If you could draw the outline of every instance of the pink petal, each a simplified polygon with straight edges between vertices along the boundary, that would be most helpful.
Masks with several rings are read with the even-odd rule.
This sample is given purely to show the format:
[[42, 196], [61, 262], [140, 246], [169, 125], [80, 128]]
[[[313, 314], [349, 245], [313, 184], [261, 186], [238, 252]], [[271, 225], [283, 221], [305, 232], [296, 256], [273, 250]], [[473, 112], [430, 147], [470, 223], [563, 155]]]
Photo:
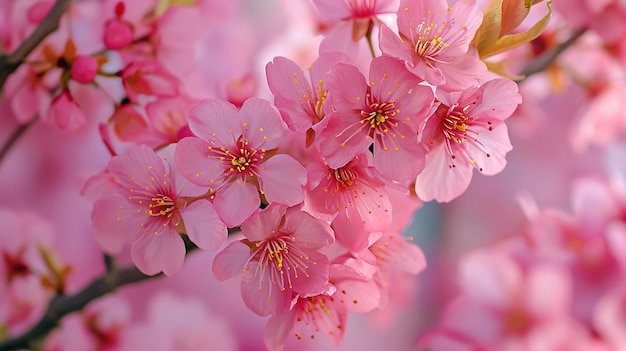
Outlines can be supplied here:
[[205, 141], [195, 137], [186, 137], [178, 142], [174, 156], [175, 164], [178, 171], [187, 179], [194, 184], [211, 188], [219, 186], [223, 181], [223, 175], [224, 169], [220, 161], [216, 157], [208, 158], [208, 150], [209, 144]]
[[182, 268], [185, 256], [185, 247], [182, 239], [175, 231], [165, 230], [158, 235], [154, 235], [149, 233], [143, 235], [136, 241], [132, 244], [131, 254], [133, 262], [141, 272], [147, 275], [154, 275], [162, 271], [166, 276], [172, 276]]
[[142, 212], [137, 214], [137, 208], [131, 205], [125, 197], [113, 195], [100, 199], [94, 203], [91, 217], [96, 235], [95, 237], [98, 243], [103, 250], [110, 254], [116, 254], [120, 252], [124, 244], [133, 237], [143, 232], [142, 224], [146, 215]]
[[[479, 57], [475, 49], [470, 49], [467, 54], [461, 56], [449, 57], [441, 57], [442, 62], [437, 61], [433, 63], [436, 68], [440, 70], [445, 79], [445, 84], [438, 86], [442, 89], [448, 91], [458, 91], [479, 83], [482, 78], [486, 75], [487, 71], [486, 65], [484, 63]], [[452, 61], [452, 63], [447, 62]]]
[[480, 117], [482, 119], [490, 119], [503, 120], [509, 117], [516, 109], [522, 101], [521, 95], [518, 92], [518, 88], [516, 83], [508, 79], [493, 79], [481, 85], [483, 92], [483, 101], [475, 109], [467, 112], [474, 117]]
[[506, 124], [501, 124], [490, 130], [480, 127], [471, 127], [475, 131], [479, 133], [478, 138], [480, 143], [486, 152], [481, 151], [479, 148], [468, 145], [465, 146], [465, 149], [472, 160], [474, 160], [477, 167], [484, 175], [493, 175], [502, 171], [506, 165], [506, 154], [513, 148], [510, 143]]
[[256, 187], [251, 184], [242, 182], [241, 180], [237, 180], [222, 188], [216, 195], [214, 202], [215, 209], [222, 220], [228, 227], [232, 228], [240, 225], [251, 216], [259, 208], [260, 201]]
[[334, 236], [332, 230], [327, 222], [313, 217], [307, 213], [296, 209], [293, 209], [288, 212], [281, 230], [286, 233], [292, 233], [296, 238], [297, 245], [310, 248], [314, 248], [327, 245], [334, 242]]
[[[379, 101], [396, 102], [396, 108], [401, 112], [396, 118], [405, 122], [406, 118], [418, 114], [423, 118], [428, 110], [433, 100], [434, 96], [431, 89], [424, 86], [420, 86], [421, 80], [406, 69], [404, 64], [399, 60], [386, 56], [382, 56], [373, 60], [370, 67], [369, 79], [372, 95], [378, 97]], [[415, 119], [413, 124], [417, 125], [419, 119]]]
[[257, 314], [262, 316], [282, 314], [288, 312], [290, 308], [292, 297], [292, 289], [287, 289], [282, 292], [278, 285], [272, 283], [272, 278], [268, 275], [269, 269], [264, 269], [257, 275], [251, 270], [247, 271], [243, 276], [241, 286], [241, 291], [244, 302], [248, 308]]
[[244, 268], [251, 255], [250, 248], [239, 240], [232, 242], [216, 255], [212, 266], [212, 270], [214, 275], [217, 280], [222, 281], [235, 277], [245, 272]]
[[308, 79], [304, 74], [301, 68], [289, 59], [282, 57], [275, 57], [274, 60], [266, 65], [266, 73], [268, 84], [272, 93], [275, 97], [275, 104], [279, 108], [284, 120], [292, 130], [299, 132], [305, 131], [312, 125], [313, 119], [312, 112], [309, 104], [314, 104], [311, 86]]
[[448, 202], [462, 194], [468, 187], [472, 177], [473, 169], [460, 164], [456, 167], [450, 169], [450, 158], [443, 144], [438, 144], [431, 149], [426, 158], [425, 166], [421, 173], [416, 177], [415, 191], [419, 198], [424, 201], [428, 201], [435, 200], [439, 202]]
[[[318, 294], [323, 292], [329, 280], [329, 260], [327, 256], [319, 252], [312, 250], [302, 250], [306, 256], [304, 262], [310, 263], [306, 269], [306, 274], [300, 274], [295, 277], [292, 277], [293, 290], [301, 295]], [[296, 240], [300, 246], [302, 243], [296, 239]], [[274, 289], [279, 289], [276, 285]], [[297, 232], [295, 236], [299, 236]]]
[[259, 212], [244, 223], [241, 227], [242, 234], [248, 239], [255, 242], [260, 242], [272, 238], [279, 228], [288, 207], [280, 204], [270, 204], [269, 206]]
[[398, 127], [386, 134], [382, 138], [382, 143], [378, 139], [374, 144], [374, 167], [385, 177], [391, 180], [400, 181], [408, 180], [414, 178], [421, 172], [424, 167], [425, 163], [426, 148], [422, 144], [417, 142], [417, 135], [405, 123], [400, 123]]
[[283, 351], [285, 344], [287, 338], [294, 326], [295, 320], [295, 311], [293, 310], [286, 313], [272, 316], [267, 323], [264, 330], [264, 342], [269, 351]]
[[381, 238], [373, 244], [371, 250], [379, 260], [378, 264], [400, 271], [415, 275], [422, 271], [426, 268], [427, 264], [424, 254], [420, 247], [411, 243], [404, 237], [397, 233], [391, 232], [385, 232]]
[[361, 44], [359, 41], [354, 41], [352, 32], [354, 23], [351, 21], [341, 21], [336, 24], [328, 31], [324, 33], [324, 37], [319, 46], [319, 50], [320, 54], [326, 54], [336, 52], [344, 54], [353, 57], [358, 57]]
[[350, 9], [345, 1], [327, 0], [313, 0], [313, 2], [317, 8], [320, 14], [320, 21], [327, 22], [331, 23], [340, 21], [350, 17], [351, 13]]
[[206, 99], [191, 107], [189, 113], [189, 126], [193, 133], [199, 137], [210, 142], [216, 142], [218, 147], [223, 146], [229, 146], [238, 139], [242, 132], [242, 126], [237, 109], [231, 104], [220, 100]]
[[143, 144], [127, 150], [126, 152], [113, 158], [109, 163], [108, 168], [116, 183], [120, 184], [124, 188], [139, 190], [143, 191], [145, 187], [153, 188], [155, 182], [150, 178], [162, 179], [164, 174], [169, 173], [166, 169], [161, 158], [158, 157], [152, 149]]
[[449, 13], [449, 18], [454, 20], [449, 21], [450, 26], [446, 33], [449, 33], [448, 38], [444, 38], [450, 45], [445, 52], [446, 55], [455, 56], [463, 56], [468, 50], [475, 33], [482, 23], [483, 15], [475, 1], [457, 1], [454, 5]]
[[399, 32], [410, 38], [414, 38], [409, 34], [414, 33], [416, 26], [424, 20], [432, 22], [432, 18], [448, 17], [447, 4], [445, 0], [424, 0], [418, 1], [406, 0], [402, 0], [398, 9], [397, 16], [397, 23]]
[[354, 269], [340, 264], [333, 264], [331, 267], [331, 280], [337, 288], [336, 292], [333, 296], [336, 302], [344, 304], [346, 308], [351, 312], [360, 313], [366, 313], [380, 307], [380, 291], [378, 286], [375, 281], [367, 278], [361, 275]]
[[365, 183], [361, 183], [360, 188], [361, 193], [357, 196], [359, 197], [353, 201], [355, 207], [350, 207], [346, 210], [349, 216], [354, 219], [354, 209], [362, 220], [364, 227], [367, 231], [373, 232], [380, 231], [387, 228], [391, 223], [392, 218], [391, 213], [392, 206], [385, 188], [374, 188]]
[[282, 123], [280, 115], [276, 108], [272, 106], [269, 101], [259, 98], [252, 97], [245, 101], [239, 113], [243, 124], [243, 129], [248, 141], [253, 148], [259, 149], [263, 148], [269, 150], [278, 147], [281, 141], [281, 138], [285, 132]]
[[259, 167], [258, 176], [261, 191], [265, 194], [267, 201], [271, 203], [275, 202], [284, 204], [289, 206], [293, 206], [302, 202], [304, 198], [303, 187], [306, 183], [307, 179], [306, 169], [300, 165], [300, 163], [290, 156], [282, 154], [278, 154], [270, 158]]
[[218, 216], [211, 202], [207, 200], [197, 200], [186, 207], [181, 212], [187, 234], [193, 243], [202, 249], [207, 250], [216, 250], [225, 242], [228, 234], [227, 229]]
[[380, 27], [379, 37], [381, 52], [382, 50], [383, 54], [404, 61], [405, 65], [410, 64], [412, 65], [413, 59], [412, 55], [412, 51], [409, 44], [404, 43], [388, 26], [383, 23]]
[[368, 130], [360, 122], [360, 117], [353, 111], [349, 110], [344, 113], [339, 111], [330, 114], [326, 116], [327, 124], [325, 128], [320, 132], [316, 140], [319, 140], [320, 154], [325, 157], [329, 167], [337, 169], [345, 165], [357, 155], [367, 150], [372, 141], [367, 134]]
[[357, 67], [349, 64], [341, 63], [337, 63], [333, 68], [328, 79], [328, 90], [331, 96], [333, 105], [336, 109], [345, 111], [355, 109], [359, 109], [366, 105], [365, 97], [368, 86], [364, 76]]

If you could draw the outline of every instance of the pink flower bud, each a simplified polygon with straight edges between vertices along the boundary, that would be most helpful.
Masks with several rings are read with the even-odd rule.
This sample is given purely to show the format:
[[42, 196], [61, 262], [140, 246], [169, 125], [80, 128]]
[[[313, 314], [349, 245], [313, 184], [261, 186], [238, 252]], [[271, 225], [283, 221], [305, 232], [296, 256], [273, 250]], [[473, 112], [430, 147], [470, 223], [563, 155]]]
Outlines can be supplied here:
[[133, 31], [130, 25], [124, 21], [116, 20], [111, 20], [106, 23], [104, 36], [103, 40], [105, 45], [107, 49], [111, 50], [115, 50], [120, 49], [132, 43], [133, 39]]
[[65, 89], [52, 101], [49, 113], [46, 120], [50, 121], [62, 130], [71, 131], [75, 131], [84, 125], [86, 121], [83, 112], [78, 107], [69, 90]]
[[98, 67], [98, 62], [94, 57], [90, 56], [78, 55], [72, 65], [71, 70], [71, 75], [72, 79], [80, 83], [86, 84], [91, 83], [94, 79], [97, 73]]

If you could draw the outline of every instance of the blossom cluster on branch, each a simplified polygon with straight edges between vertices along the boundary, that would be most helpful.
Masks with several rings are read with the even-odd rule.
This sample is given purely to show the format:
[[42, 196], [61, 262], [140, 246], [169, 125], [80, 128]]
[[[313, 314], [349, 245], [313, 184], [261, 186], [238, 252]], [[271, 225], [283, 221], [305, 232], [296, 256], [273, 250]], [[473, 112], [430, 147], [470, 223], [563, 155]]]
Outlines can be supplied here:
[[[567, 79], [588, 89], [589, 102], [569, 134], [572, 149], [580, 151], [613, 143], [626, 127], [623, 114], [624, 48], [601, 26], [583, 20], [579, 11], [560, 10], [557, 25], [549, 24], [553, 2], [537, 0], [332, 0], [228, 1], [210, 0], [72, 1], [32, 0], [0, 3], [0, 70], [7, 76], [0, 101], [6, 138], [0, 157], [3, 184], [15, 183], [9, 197], [26, 187], [10, 208], [0, 208], [0, 349], [85, 350], [157, 350], [246, 349], [241, 337], [225, 317], [206, 309], [206, 303], [228, 316], [229, 304], [245, 306], [246, 311], [234, 313], [230, 323], [242, 323], [250, 311], [265, 325], [249, 347], [276, 350], [313, 347], [319, 334], [338, 346], [349, 337], [348, 316], [384, 311], [412, 293], [408, 286], [426, 269], [426, 254], [412, 241], [418, 233], [407, 228], [424, 202], [451, 203], [469, 196], [474, 172], [493, 177], [504, 171], [515, 133], [520, 136], [541, 124], [541, 90], [524, 90], [534, 84], [559, 91]], [[460, 259], [460, 296], [446, 306], [438, 325], [413, 337], [412, 348], [434, 350], [547, 350], [571, 344], [586, 350], [620, 350], [623, 320], [610, 309], [624, 305], [620, 284], [624, 241], [622, 178], [616, 177], [616, 185], [583, 180], [574, 192], [575, 216], [539, 210], [526, 198], [527, 226], [523, 235], [501, 245], [472, 252]], [[125, 265], [133, 265], [144, 277], [165, 275], [157, 292], [142, 297], [141, 284], [111, 292], [134, 281]], [[623, 1], [605, 1], [601, 7], [581, 0], [598, 21], [626, 11]], [[198, 280], [209, 281], [216, 296], [185, 295]], [[583, 43], [594, 49], [562, 53], [589, 30], [595, 36]], [[38, 136], [22, 146], [20, 138], [29, 132]], [[557, 28], [558, 22], [580, 27], [579, 31]], [[587, 201], [601, 209], [587, 214]], [[578, 62], [603, 62], [583, 69]]]

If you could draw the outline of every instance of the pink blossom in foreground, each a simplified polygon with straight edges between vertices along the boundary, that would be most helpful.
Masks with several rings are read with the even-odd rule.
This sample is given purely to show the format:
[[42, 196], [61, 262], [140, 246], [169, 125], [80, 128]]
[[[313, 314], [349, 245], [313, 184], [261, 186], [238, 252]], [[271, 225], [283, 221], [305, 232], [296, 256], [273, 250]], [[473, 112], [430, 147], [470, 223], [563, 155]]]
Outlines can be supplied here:
[[375, 283], [352, 268], [339, 264], [331, 264], [330, 269], [330, 281], [332, 288], [328, 293], [305, 297], [300, 297], [289, 312], [273, 316], [269, 319], [264, 332], [265, 343], [270, 351], [282, 351], [286, 340], [291, 331], [298, 340], [315, 339], [317, 333], [321, 333], [327, 336], [335, 345], [339, 345], [344, 338], [347, 327], [348, 312], [365, 313], [377, 308], [380, 295]]
[[275, 315], [285, 313], [290, 310], [292, 300], [298, 295], [304, 296], [320, 294], [326, 290], [329, 277], [329, 258], [318, 251], [334, 241], [333, 233], [327, 222], [317, 219], [302, 211], [277, 204], [272, 204], [242, 224], [241, 231], [245, 239], [233, 242], [217, 255], [213, 264], [213, 272], [218, 280], [225, 280], [243, 273], [241, 291], [244, 302], [252, 311], [260, 315]]
[[506, 164], [505, 156], [512, 148], [510, 143], [506, 126], [503, 121], [510, 116], [521, 101], [516, 85], [513, 81], [498, 78], [460, 92], [437, 92], [437, 99], [441, 102], [435, 113], [426, 121], [421, 137], [422, 141], [431, 147], [426, 159], [426, 166], [420, 175], [416, 177], [415, 192], [424, 201], [436, 200], [440, 202], [448, 202], [463, 193], [470, 184], [474, 168], [486, 175], [492, 175], [500, 172]]
[[247, 99], [239, 112], [232, 104], [217, 100], [205, 100], [192, 107], [189, 114], [189, 127], [197, 137], [181, 139], [176, 149], [176, 166], [188, 180], [200, 186], [208, 187], [215, 195], [214, 204], [217, 212], [227, 226], [232, 227], [239, 225], [251, 216], [260, 205], [259, 191], [269, 203], [275, 202], [291, 206], [298, 204], [304, 199], [303, 187], [306, 182], [306, 170], [293, 158], [284, 154], [277, 154], [270, 157], [270, 151], [278, 147], [285, 131], [278, 113], [269, 101], [258, 98]]
[[321, 163], [312, 163], [307, 166], [309, 182], [306, 189], [305, 209], [320, 218], [331, 219], [340, 212], [350, 220], [362, 221], [365, 227], [371, 231], [382, 230], [391, 224], [391, 205], [383, 182], [376, 177], [373, 167], [369, 166], [367, 154], [360, 154], [344, 166], [335, 169]]
[[[126, 242], [130, 242], [132, 246], [131, 251], [133, 262], [144, 274], [153, 275], [162, 271], [167, 275], [174, 275], [182, 266], [185, 254], [185, 246], [179, 233], [187, 234], [193, 242], [203, 249], [216, 249], [225, 241], [227, 234], [226, 228], [219, 219], [210, 201], [205, 198], [188, 198], [185, 191], [194, 187], [185, 187], [174, 171], [169, 159], [162, 159], [151, 149], [143, 144], [111, 159], [107, 168], [108, 174], [112, 180], [100, 198], [93, 205], [92, 218], [98, 242], [105, 251], [112, 254], [118, 253]], [[188, 195], [201, 195], [201, 192]]]
[[383, 24], [380, 31], [380, 46], [383, 54], [394, 57], [403, 61], [409, 71], [431, 84], [450, 91], [460, 90], [479, 83], [486, 73], [486, 66], [479, 58], [475, 49], [469, 47], [470, 43], [482, 21], [482, 13], [474, 1], [461, 0], [456, 2], [452, 8], [448, 7], [446, 0], [424, 0], [420, 1], [402, 0], [397, 13], [398, 17], [397, 22], [400, 37], [394, 34], [390, 28]]
[[405, 69], [401, 62], [392, 58], [383, 56], [375, 59], [371, 63], [368, 82], [356, 66], [344, 64], [335, 65], [328, 80], [328, 87], [335, 112], [327, 116], [327, 126], [319, 134], [320, 154], [325, 157], [330, 167], [337, 168], [344, 166], [357, 155], [368, 150], [373, 142], [374, 166], [386, 179], [402, 181], [414, 178], [424, 167], [425, 148], [417, 139], [417, 128], [428, 115], [434, 96], [430, 88], [420, 85], [421, 81]]
[[266, 65], [266, 74], [269, 87], [275, 97], [274, 103], [280, 111], [283, 118], [290, 129], [299, 132], [303, 132], [322, 121], [327, 114], [333, 111], [327, 102], [328, 92], [328, 86], [327, 82], [332, 66], [338, 63], [347, 63], [351, 61], [347, 56], [334, 52], [320, 55], [307, 70], [308, 75], [292, 60], [282, 57], [276, 57]]

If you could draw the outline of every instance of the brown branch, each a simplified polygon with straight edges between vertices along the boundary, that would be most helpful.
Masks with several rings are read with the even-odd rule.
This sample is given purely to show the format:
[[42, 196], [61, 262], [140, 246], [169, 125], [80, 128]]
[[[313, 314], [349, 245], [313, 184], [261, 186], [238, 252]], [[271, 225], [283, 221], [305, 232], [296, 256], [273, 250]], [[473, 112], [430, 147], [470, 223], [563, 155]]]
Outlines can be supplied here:
[[[112, 292], [121, 286], [146, 280], [162, 276], [162, 274], [152, 276], [148, 276], [139, 271], [135, 266], [116, 268], [114, 264], [109, 260], [107, 270], [103, 275], [95, 279], [82, 290], [75, 294], [70, 296], [59, 295], [53, 298], [49, 304], [44, 316], [39, 320], [35, 326], [23, 334], [8, 340], [0, 341], [0, 351], [5, 351], [23, 349], [27, 349], [47, 335], [50, 331], [56, 327], [62, 318], [66, 315], [80, 310], [85, 307], [88, 303], [102, 296]], [[188, 254], [197, 248], [184, 234], [183, 237]]]
[[81, 291], [71, 296], [56, 296], [49, 304], [47, 311], [35, 326], [25, 333], [17, 337], [0, 342], [0, 350], [5, 350], [28, 349], [31, 343], [40, 339], [46, 335], [55, 328], [61, 319], [68, 314], [80, 310], [93, 300], [104, 295], [114, 291], [116, 288], [126, 284], [137, 282], [159, 276], [146, 276], [133, 266], [111, 271], [96, 279]]
[[0, 92], [3, 88], [6, 80], [19, 66], [30, 53], [50, 34], [58, 29], [60, 18], [69, 6], [72, 0], [57, 0], [47, 15], [39, 25], [23, 43], [14, 51], [10, 54], [0, 56]]
[[561, 54], [578, 40], [587, 30], [586, 28], [582, 28], [577, 31], [569, 38], [563, 42], [556, 46], [546, 51], [541, 55], [537, 57], [528, 64], [519, 74], [525, 78], [523, 78], [517, 82], [520, 82], [524, 79], [534, 74], [539, 73], [543, 71], [556, 61], [560, 54]]

